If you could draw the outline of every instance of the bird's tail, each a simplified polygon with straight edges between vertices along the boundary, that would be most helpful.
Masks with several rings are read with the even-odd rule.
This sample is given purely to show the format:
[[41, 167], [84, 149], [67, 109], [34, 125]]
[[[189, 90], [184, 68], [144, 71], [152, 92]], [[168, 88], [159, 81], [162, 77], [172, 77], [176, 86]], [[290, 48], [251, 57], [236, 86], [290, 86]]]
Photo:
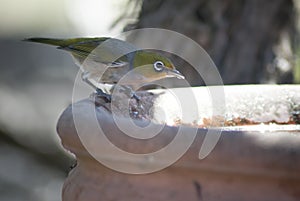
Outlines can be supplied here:
[[67, 46], [71, 44], [71, 43], [72, 42], [67, 39], [60, 39], [44, 38], [27, 38], [29, 39], [24, 39], [24, 41], [26, 41], [40, 43], [51, 45], [63, 47]]
[[26, 41], [40, 43], [57, 46], [61, 47], [63, 49], [66, 47], [70, 46], [79, 47], [89, 47], [93, 49], [101, 43], [110, 38], [104, 37], [100, 38], [80, 38], [62, 39], [44, 38], [32, 38], [24, 39], [24, 41]]

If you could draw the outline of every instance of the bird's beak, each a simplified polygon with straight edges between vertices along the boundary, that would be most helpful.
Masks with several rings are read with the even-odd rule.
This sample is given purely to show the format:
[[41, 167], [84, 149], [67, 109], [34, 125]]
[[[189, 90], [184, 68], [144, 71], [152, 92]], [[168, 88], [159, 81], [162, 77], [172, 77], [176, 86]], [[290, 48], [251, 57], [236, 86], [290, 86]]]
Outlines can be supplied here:
[[178, 71], [174, 69], [173, 70], [169, 69], [167, 69], [167, 76], [170, 77], [175, 77], [179, 79], [185, 79], [185, 77]]

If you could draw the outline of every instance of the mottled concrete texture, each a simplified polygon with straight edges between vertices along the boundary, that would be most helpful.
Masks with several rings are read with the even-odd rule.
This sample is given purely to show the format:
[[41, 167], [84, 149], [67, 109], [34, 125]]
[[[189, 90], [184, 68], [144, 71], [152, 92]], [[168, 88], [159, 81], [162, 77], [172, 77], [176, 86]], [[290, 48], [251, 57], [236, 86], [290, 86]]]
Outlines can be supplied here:
[[[108, 151], [106, 143], [100, 136], [104, 133], [109, 140], [119, 148], [128, 152], [137, 154], [150, 153], [161, 149], [175, 139], [179, 127], [166, 125], [157, 136], [147, 139], [133, 139], [124, 134], [117, 126], [111, 114], [101, 107], [96, 107], [91, 100], [87, 99], [76, 103], [66, 109], [60, 117], [57, 128], [64, 147], [76, 155], [78, 162], [77, 166], [71, 171], [63, 187], [63, 201], [81, 201], [86, 200], [93, 201], [110, 200], [147, 201], [160, 200], [221, 201], [251, 201], [255, 200], [272, 201], [277, 200], [292, 201], [300, 200], [300, 138], [299, 125], [263, 126], [245, 126], [239, 129], [229, 128], [215, 128], [210, 130], [217, 132], [222, 131], [221, 136], [211, 153], [201, 161], [198, 156], [200, 149], [207, 134], [208, 129], [198, 129], [193, 142], [186, 153], [177, 162], [162, 170], [148, 174], [125, 174], [106, 167], [95, 159], [103, 159], [116, 165], [120, 168], [143, 170], [161, 163], [167, 162], [167, 158], [147, 158], [143, 161], [134, 161], [116, 152]], [[295, 111], [300, 103], [300, 86], [272, 86], [229, 86], [224, 88], [225, 100], [225, 114], [244, 115], [248, 118], [252, 117], [262, 120], [283, 122]], [[187, 125], [203, 114], [208, 110], [209, 96], [205, 87], [194, 88], [198, 111], [205, 111], [198, 116], [183, 118], [185, 126], [180, 127], [186, 137], [191, 136], [195, 129]], [[156, 107], [166, 108], [167, 102], [171, 104], [172, 100], [167, 101], [168, 91], [157, 99], [154, 105], [154, 113]], [[170, 110], [169, 120], [178, 115], [179, 110]], [[125, 125], [130, 125], [129, 119], [120, 117], [119, 121]], [[96, 129], [92, 123], [99, 122], [101, 129]], [[179, 94], [190, 89], [177, 89]], [[136, 120], [135, 125], [143, 125], [143, 122]], [[157, 113], [155, 122], [162, 120]], [[220, 103], [219, 107], [221, 111], [224, 104]], [[190, 105], [191, 111], [195, 105]]]

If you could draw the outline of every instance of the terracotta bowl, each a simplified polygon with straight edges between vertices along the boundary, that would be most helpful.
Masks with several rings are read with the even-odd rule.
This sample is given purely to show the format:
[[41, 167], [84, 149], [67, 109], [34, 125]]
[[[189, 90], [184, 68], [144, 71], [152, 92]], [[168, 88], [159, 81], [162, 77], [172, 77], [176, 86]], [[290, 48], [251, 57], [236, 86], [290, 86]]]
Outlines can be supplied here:
[[[251, 85], [247, 86], [203, 87], [192, 88], [193, 98], [189, 96], [191, 88], [183, 88], [163, 91], [157, 90], [152, 92], [158, 95], [153, 99], [149, 113], [152, 119], [151, 130], [147, 130], [150, 121], [138, 119], [133, 120], [125, 116], [114, 116], [104, 108], [108, 105], [95, 104], [90, 98], [70, 105], [62, 114], [57, 125], [58, 133], [65, 148], [76, 155], [77, 165], [70, 173], [64, 184], [62, 196], [63, 201], [79, 201], [121, 200], [135, 201], [172, 200], [219, 201], [262, 200], [266, 201], [283, 200], [300, 200], [300, 129], [299, 125], [300, 97], [300, 86]], [[213, 97], [212, 93], [222, 93]], [[216, 96], [220, 99], [212, 101]], [[152, 135], [154, 130], [157, 135]]]

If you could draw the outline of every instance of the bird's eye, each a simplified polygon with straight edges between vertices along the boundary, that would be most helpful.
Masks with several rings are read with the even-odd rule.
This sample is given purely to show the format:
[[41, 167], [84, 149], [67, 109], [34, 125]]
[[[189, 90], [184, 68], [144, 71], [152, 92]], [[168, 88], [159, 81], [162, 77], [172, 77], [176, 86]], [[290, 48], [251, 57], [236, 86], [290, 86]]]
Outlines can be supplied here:
[[153, 66], [155, 70], [155, 71], [160, 72], [164, 69], [164, 63], [160, 61], [156, 61], [153, 65]]

